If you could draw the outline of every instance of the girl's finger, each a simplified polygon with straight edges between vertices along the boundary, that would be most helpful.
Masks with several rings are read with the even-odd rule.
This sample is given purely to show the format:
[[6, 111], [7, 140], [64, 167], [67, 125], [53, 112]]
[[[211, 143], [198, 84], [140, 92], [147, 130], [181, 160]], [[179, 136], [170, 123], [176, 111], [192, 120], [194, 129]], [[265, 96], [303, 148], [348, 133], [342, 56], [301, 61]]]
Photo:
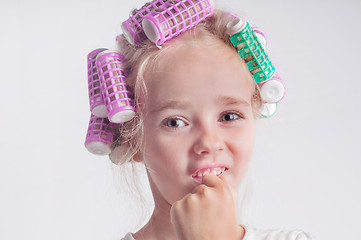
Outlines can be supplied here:
[[220, 188], [226, 189], [229, 191], [230, 189], [223, 175], [219, 176], [216, 176], [212, 174], [207, 174], [203, 176], [202, 180], [202, 184], [205, 185], [209, 187]]
[[223, 183], [223, 184], [226, 188], [230, 190], [230, 189], [227, 182], [226, 181], [224, 176], [222, 175], [218, 177]]
[[213, 174], [207, 174], [203, 176], [202, 180], [202, 184], [203, 184], [209, 187], [215, 187], [219, 186], [223, 182], [220, 178]]

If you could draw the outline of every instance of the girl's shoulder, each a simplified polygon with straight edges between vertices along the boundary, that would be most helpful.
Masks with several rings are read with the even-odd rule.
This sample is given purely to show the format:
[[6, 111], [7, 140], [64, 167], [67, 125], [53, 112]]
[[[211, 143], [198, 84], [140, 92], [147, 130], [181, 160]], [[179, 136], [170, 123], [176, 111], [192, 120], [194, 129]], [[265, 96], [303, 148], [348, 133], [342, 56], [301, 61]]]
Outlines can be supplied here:
[[[311, 235], [307, 233], [300, 230], [291, 230], [293, 231], [275, 229], [271, 230], [266, 230], [244, 226], [245, 230], [246, 228], [246, 233], [243, 239], [244, 240], [316, 240]], [[131, 233], [127, 233], [124, 238], [120, 239], [123, 240], [134, 240], [134, 239]]]
[[315, 239], [312, 235], [301, 230], [289, 230], [273, 229], [267, 230], [250, 227], [248, 226], [243, 226], [246, 230], [245, 236], [244, 236], [243, 240], [315, 240]]
[[120, 239], [123, 240], [134, 240], [134, 239], [131, 233], [127, 233], [124, 238]]

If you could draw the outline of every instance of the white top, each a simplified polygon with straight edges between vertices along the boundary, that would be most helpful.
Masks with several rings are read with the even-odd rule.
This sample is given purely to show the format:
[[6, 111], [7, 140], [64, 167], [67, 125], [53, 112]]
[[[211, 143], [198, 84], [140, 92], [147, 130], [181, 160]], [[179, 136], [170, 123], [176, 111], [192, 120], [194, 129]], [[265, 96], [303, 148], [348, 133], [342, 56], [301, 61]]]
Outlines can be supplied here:
[[[243, 240], [315, 240], [311, 235], [300, 230], [286, 231], [288, 230], [263, 230], [249, 227], [245, 226], [246, 232], [244, 237]], [[120, 240], [135, 240], [130, 232], [125, 237]]]

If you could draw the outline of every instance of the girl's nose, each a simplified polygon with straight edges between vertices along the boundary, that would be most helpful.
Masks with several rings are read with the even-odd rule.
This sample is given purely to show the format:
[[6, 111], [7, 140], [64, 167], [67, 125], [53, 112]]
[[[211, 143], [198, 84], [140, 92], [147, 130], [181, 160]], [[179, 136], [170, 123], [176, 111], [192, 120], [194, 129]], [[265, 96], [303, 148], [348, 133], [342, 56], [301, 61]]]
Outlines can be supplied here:
[[198, 155], [200, 155], [215, 154], [224, 150], [224, 143], [220, 135], [215, 129], [217, 127], [202, 127], [197, 137], [193, 147], [194, 152]]

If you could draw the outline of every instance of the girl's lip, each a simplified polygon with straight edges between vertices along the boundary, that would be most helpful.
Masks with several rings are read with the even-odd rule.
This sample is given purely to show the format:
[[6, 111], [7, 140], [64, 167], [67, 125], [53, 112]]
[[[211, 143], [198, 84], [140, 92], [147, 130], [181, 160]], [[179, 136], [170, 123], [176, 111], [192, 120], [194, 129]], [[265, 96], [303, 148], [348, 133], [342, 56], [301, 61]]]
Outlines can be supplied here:
[[201, 184], [202, 182], [202, 177], [206, 174], [213, 174], [217, 176], [219, 176], [223, 174], [224, 172], [228, 170], [228, 167], [223, 165], [219, 165], [217, 166], [204, 166], [200, 168], [197, 169], [192, 175], [192, 177], [196, 182]]

